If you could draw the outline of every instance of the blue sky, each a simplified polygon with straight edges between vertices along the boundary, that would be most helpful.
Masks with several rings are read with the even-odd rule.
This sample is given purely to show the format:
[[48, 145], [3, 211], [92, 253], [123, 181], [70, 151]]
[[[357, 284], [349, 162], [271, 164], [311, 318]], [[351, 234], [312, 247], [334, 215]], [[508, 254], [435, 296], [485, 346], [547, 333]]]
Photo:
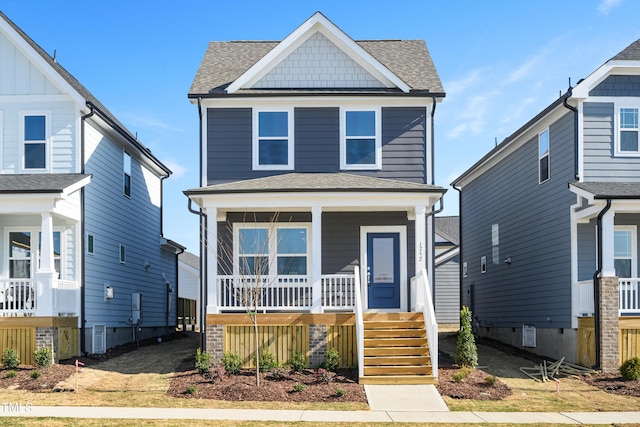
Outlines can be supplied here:
[[[585, 77], [640, 36], [640, 2], [632, 0], [537, 0], [533, 1], [417, 0], [316, 1], [304, 0], [278, 1], [165, 1], [77, 1], [1, 0], [0, 9], [49, 53], [57, 52], [57, 59], [154, 152], [174, 173], [164, 184], [164, 234], [198, 254], [198, 218], [187, 211], [187, 200], [181, 191], [199, 186], [197, 108], [187, 100], [187, 92], [209, 41], [250, 40], [281, 40], [318, 10], [354, 39], [422, 39], [426, 41], [448, 96], [436, 110], [436, 183], [445, 187], [492, 148], [553, 101], [572, 84]], [[445, 214], [457, 215], [457, 192], [450, 188], [445, 198]]]

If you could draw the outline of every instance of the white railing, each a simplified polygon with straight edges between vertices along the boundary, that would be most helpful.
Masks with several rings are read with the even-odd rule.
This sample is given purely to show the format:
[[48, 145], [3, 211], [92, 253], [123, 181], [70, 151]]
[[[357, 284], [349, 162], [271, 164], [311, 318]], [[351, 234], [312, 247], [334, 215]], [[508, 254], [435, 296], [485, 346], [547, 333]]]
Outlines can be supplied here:
[[640, 314], [640, 299], [639, 286], [640, 278], [619, 278], [619, 315], [628, 314]]
[[321, 302], [324, 310], [352, 310], [355, 306], [355, 295], [354, 291], [356, 274], [341, 274], [339, 275], [321, 275], [322, 287]]
[[37, 307], [37, 299], [36, 284], [34, 280], [30, 279], [0, 279], [0, 315], [4, 316], [21, 315], [26, 315], [30, 316], [35, 314]]
[[425, 326], [427, 334], [433, 375], [436, 380], [438, 376], [438, 326], [435, 315], [435, 310], [431, 293], [431, 289], [426, 271], [422, 269], [417, 276], [411, 279], [416, 282], [416, 311], [423, 311]]
[[54, 294], [55, 301], [54, 304], [54, 313], [56, 313], [60, 316], [77, 316], [79, 311], [78, 308], [78, 299], [80, 290], [79, 285], [77, 282], [65, 280], [56, 280], [57, 284], [57, 288]]
[[579, 316], [594, 316], [594, 301], [593, 280], [587, 280], [585, 281], [578, 281], [578, 298], [579, 302], [578, 313]]
[[361, 295], [359, 269], [356, 265], [354, 268], [354, 285], [355, 307], [356, 335], [359, 379], [360, 378], [364, 377], [364, 332], [363, 309], [363, 303]]

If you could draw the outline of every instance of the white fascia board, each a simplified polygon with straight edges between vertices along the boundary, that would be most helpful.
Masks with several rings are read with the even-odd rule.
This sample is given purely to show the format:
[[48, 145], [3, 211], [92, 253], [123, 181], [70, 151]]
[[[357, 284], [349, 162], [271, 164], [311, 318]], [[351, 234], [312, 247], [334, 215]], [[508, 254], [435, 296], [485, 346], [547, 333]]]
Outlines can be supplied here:
[[436, 267], [440, 264], [445, 262], [453, 258], [457, 255], [458, 255], [460, 251], [459, 247], [455, 247], [457, 248], [450, 249], [443, 253], [438, 255], [435, 257], [435, 261]]
[[0, 29], [16, 46], [33, 64], [63, 92], [67, 93], [74, 101], [81, 110], [86, 108], [86, 101], [57, 71], [52, 68], [48, 62], [44, 60], [40, 54], [34, 50], [32, 46], [3, 19], [0, 19]]
[[590, 205], [593, 204], [594, 200], [594, 195], [591, 193], [585, 190], [576, 187], [572, 184], [569, 184], [569, 187], [570, 191], [587, 200]]
[[629, 75], [640, 75], [640, 61], [630, 61], [617, 60], [613, 61], [610, 61], [600, 67], [574, 87], [572, 91], [572, 97], [586, 99], [589, 95], [589, 92], [609, 76], [614, 74]]
[[612, 200], [612, 205], [611, 209], [617, 214], [622, 213], [640, 213], [640, 200], [624, 199], [618, 199], [613, 201]]
[[64, 198], [85, 186], [91, 181], [92, 177], [93, 176], [87, 176], [82, 179], [74, 184], [69, 186], [65, 188], [61, 194]]
[[340, 48], [355, 61], [388, 87], [397, 87], [406, 92], [410, 92], [410, 87], [358, 45], [352, 39], [320, 13], [317, 12], [295, 30], [266, 55], [257, 62], [238, 78], [226, 89], [227, 93], [233, 93], [244, 87], [250, 87], [284, 59], [312, 35], [319, 31]]
[[[355, 105], [361, 105], [365, 107], [373, 105], [379, 105], [383, 107], [426, 107], [430, 113], [432, 106], [432, 99], [423, 97], [404, 97], [382, 96], [353, 96], [336, 95], [334, 96], [294, 96], [254, 97], [228, 98], [210, 98], [202, 99], [201, 103], [203, 110], [210, 108], [259, 108], [264, 106], [275, 107], [273, 106], [314, 107], [338, 107], [344, 105], [354, 106]], [[437, 102], [442, 101], [438, 97]]]
[[0, 214], [39, 214], [45, 212], [50, 212], [54, 210], [57, 201], [62, 200], [62, 193], [31, 193], [23, 194], [0, 194]]
[[507, 144], [498, 150], [490, 157], [485, 159], [483, 163], [472, 167], [474, 169], [467, 176], [462, 179], [457, 179], [452, 182], [456, 185], [461, 188], [474, 180], [520, 148], [526, 143], [536, 136], [554, 122], [567, 113], [572, 112], [561, 104], [559, 104], [556, 108], [551, 111], [544, 117], [523, 131]]

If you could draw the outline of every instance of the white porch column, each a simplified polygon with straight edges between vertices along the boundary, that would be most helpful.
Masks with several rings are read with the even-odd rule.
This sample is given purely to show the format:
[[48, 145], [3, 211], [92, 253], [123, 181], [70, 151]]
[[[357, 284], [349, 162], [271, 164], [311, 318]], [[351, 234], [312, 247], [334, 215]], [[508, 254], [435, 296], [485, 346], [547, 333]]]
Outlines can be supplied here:
[[53, 236], [53, 232], [52, 217], [50, 212], [43, 212], [41, 215], [40, 250], [37, 268], [36, 267], [35, 279], [37, 283], [37, 288], [33, 290], [35, 294], [36, 312], [36, 316], [53, 316], [58, 314], [54, 312], [55, 299], [54, 280], [57, 276], [54, 265]]
[[615, 212], [611, 209], [603, 216], [602, 223], [602, 239], [603, 261], [601, 277], [612, 277], [616, 276], [614, 262], [614, 226]]
[[322, 207], [314, 206], [312, 209], [312, 219], [311, 240], [312, 244], [311, 251], [311, 272], [312, 294], [313, 298], [311, 310], [312, 313], [323, 313], [322, 300], [322, 286], [321, 282], [322, 266]]
[[[206, 208], [207, 222], [206, 238], [207, 242], [205, 250], [207, 258], [207, 281], [206, 285], [207, 291], [207, 302], [206, 313], [219, 314], [217, 281], [218, 245], [217, 214], [217, 208]], [[207, 320], [203, 320], [205, 324]]]
[[416, 276], [423, 268], [426, 272], [427, 264], [426, 262], [428, 254], [426, 230], [426, 206], [416, 206], [415, 208], [415, 274]]

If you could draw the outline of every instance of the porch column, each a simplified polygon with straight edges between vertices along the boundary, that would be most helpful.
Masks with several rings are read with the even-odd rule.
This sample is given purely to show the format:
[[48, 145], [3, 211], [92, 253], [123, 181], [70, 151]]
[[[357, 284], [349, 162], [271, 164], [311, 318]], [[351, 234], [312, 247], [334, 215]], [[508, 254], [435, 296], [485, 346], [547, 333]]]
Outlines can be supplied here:
[[602, 252], [603, 262], [601, 276], [599, 277], [612, 277], [616, 276], [614, 262], [614, 224], [615, 212], [611, 209], [603, 216], [602, 223]]
[[426, 243], [426, 206], [415, 206], [415, 211], [415, 276], [422, 270], [426, 270], [427, 265], [426, 262], [428, 251]]
[[54, 280], [57, 275], [54, 267], [53, 234], [52, 216], [50, 212], [42, 212], [41, 217], [40, 250], [39, 261], [36, 269], [35, 278], [37, 285], [34, 293], [36, 312], [36, 316], [53, 316], [58, 314], [54, 312], [55, 299]]
[[311, 310], [312, 313], [323, 313], [322, 300], [322, 285], [321, 281], [322, 267], [322, 207], [314, 206], [312, 209], [312, 219], [311, 240], [312, 244], [311, 253], [311, 274], [312, 294], [313, 298]]
[[[217, 212], [217, 208], [206, 208], [207, 219], [206, 244], [205, 250], [207, 263], [207, 305], [206, 310], [207, 314], [215, 314], [219, 313], [218, 299], [217, 278], [218, 248]], [[203, 319], [203, 323], [206, 323], [206, 319]]]

